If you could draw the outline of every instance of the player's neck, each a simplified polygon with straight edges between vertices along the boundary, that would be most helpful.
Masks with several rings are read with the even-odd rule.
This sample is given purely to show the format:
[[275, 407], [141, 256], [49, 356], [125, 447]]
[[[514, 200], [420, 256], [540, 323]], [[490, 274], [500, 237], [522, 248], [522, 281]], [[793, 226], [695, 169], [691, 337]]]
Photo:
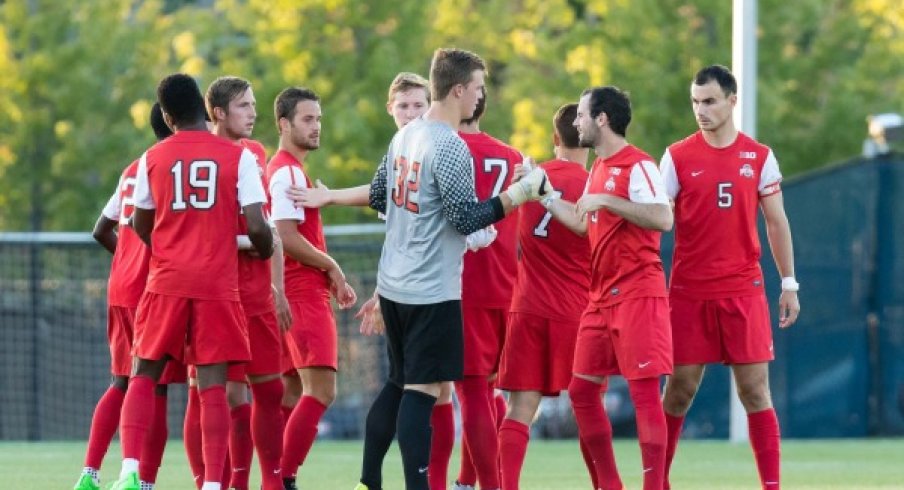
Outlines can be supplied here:
[[704, 130], [701, 131], [703, 137], [707, 144], [715, 148], [725, 148], [733, 144], [737, 139], [739, 132], [734, 125], [732, 120], [730, 119], [720, 127], [710, 131]]
[[585, 148], [568, 148], [557, 146], [555, 149], [555, 155], [557, 159], [576, 163], [582, 166], [586, 166], [589, 149]]
[[603, 136], [600, 145], [595, 147], [595, 151], [598, 156], [604, 159], [610, 158], [628, 145], [626, 139], [622, 136], [612, 133], [611, 135]]
[[425, 120], [445, 123], [455, 130], [458, 130], [461, 120], [461, 112], [458, 106], [449, 102], [443, 101], [433, 101], [428, 110], [423, 116]]
[[175, 125], [173, 129], [174, 132], [195, 131], [202, 131], [209, 132], [205, 121], [201, 121], [201, 122], [183, 125], [184, 126]]
[[472, 123], [461, 123], [459, 126], [459, 132], [467, 134], [475, 134], [480, 133], [479, 122], [480, 121], [476, 121]]
[[242, 137], [238, 137], [233, 134], [229, 133], [222, 125], [215, 125], [212, 132], [216, 136], [224, 138], [234, 142], [239, 143]]
[[286, 142], [280, 141], [279, 148], [281, 150], [283, 150], [289, 153], [299, 162], [303, 163], [309, 150], [303, 149], [295, 145]]

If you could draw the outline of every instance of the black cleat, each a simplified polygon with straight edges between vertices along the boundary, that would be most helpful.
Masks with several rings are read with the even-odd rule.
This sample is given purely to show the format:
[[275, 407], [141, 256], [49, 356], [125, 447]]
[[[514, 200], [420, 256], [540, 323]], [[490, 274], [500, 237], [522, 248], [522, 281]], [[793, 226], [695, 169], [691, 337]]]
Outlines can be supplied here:
[[295, 478], [283, 478], [283, 486], [284, 490], [298, 490]]

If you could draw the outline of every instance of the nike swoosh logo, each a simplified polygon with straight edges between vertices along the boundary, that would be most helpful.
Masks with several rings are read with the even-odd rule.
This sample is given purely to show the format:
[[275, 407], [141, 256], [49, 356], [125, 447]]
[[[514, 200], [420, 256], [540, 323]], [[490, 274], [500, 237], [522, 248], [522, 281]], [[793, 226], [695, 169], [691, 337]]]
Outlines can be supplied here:
[[426, 473], [428, 470], [428, 468], [426, 467], [420, 467], [422, 468], [418, 468], [418, 472], [422, 474]]
[[643, 469], [643, 473], [648, 473], [646, 472], [652, 471], [652, 469], [654, 468], [651, 467]]
[[651, 361], [647, 361], [647, 362], [637, 364], [640, 369], [642, 369], [646, 367], [651, 364]]
[[695, 177], [703, 173], [705, 171], [697, 171], [695, 172], [691, 172], [691, 176], [694, 177]]

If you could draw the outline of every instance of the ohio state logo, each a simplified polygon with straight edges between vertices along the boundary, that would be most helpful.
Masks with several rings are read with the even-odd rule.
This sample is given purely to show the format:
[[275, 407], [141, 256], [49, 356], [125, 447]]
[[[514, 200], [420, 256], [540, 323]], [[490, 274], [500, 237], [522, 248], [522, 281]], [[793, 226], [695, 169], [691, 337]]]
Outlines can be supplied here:
[[614, 179], [610, 177], [606, 182], [605, 185], [605, 190], [612, 192], [615, 188], [615, 183]]
[[754, 176], [754, 172], [751, 165], [749, 164], [744, 164], [740, 169], [740, 176], [742, 176], [748, 178], [753, 178]]

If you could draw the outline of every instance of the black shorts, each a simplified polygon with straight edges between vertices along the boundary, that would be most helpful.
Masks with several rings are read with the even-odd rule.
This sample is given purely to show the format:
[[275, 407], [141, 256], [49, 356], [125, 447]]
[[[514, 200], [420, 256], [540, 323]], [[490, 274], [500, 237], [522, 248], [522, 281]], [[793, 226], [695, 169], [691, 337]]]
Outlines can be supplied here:
[[464, 363], [463, 348], [463, 330], [461, 300], [456, 300], [424, 305], [412, 305], [395, 302], [380, 296], [380, 304], [386, 328], [387, 348], [390, 364], [389, 380], [400, 387], [406, 384], [425, 384], [448, 381], [462, 380]]

